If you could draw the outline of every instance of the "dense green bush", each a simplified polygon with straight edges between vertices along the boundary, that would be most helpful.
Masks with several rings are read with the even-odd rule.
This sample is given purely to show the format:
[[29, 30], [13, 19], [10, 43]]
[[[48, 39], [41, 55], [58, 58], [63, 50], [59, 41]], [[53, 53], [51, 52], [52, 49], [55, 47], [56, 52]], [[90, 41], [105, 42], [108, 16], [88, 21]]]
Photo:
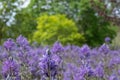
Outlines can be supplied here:
[[72, 44], [81, 45], [85, 40], [82, 34], [78, 33], [78, 31], [77, 27], [74, 22], [73, 20], [66, 18], [66, 16], [64, 15], [56, 14], [58, 15], [54, 15], [48, 16], [50, 15], [44, 15], [40, 16], [37, 20], [39, 22], [37, 22], [38, 24], [36, 32], [33, 35], [33, 40], [38, 42], [39, 43], [44, 45], [47, 44], [51, 45], [52, 44], [56, 41], [59, 41], [64, 44], [68, 44], [68, 43]]
[[[91, 46], [97, 46], [103, 43], [104, 42], [104, 38], [108, 36], [112, 39], [114, 38], [116, 34], [115, 30], [115, 26], [112, 25], [102, 17], [98, 15], [98, 14], [94, 9], [93, 7], [92, 9], [92, 5], [91, 5], [89, 0], [82, 0], [80, 4], [81, 8], [81, 14], [80, 12], [81, 17], [80, 17], [81, 19], [78, 24], [82, 27], [78, 30], [81, 30], [84, 34], [85, 39], [86, 37], [86, 43]], [[103, 5], [99, 3], [99, 5], [101, 5], [100, 7], [102, 8]], [[98, 6], [97, 0], [96, 3]]]

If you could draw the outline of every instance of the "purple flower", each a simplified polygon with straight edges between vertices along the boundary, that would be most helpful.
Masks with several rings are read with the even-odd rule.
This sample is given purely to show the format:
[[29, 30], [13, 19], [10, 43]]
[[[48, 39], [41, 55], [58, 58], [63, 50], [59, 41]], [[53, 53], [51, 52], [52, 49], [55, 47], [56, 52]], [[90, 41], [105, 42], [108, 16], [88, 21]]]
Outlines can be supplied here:
[[83, 53], [87, 53], [91, 50], [90, 49], [88, 45], [83, 45], [81, 48], [81, 52]]
[[95, 70], [95, 72], [94, 72], [97, 77], [102, 78], [104, 77], [104, 69], [102, 64], [100, 63], [99, 63]]
[[11, 50], [12, 50], [15, 45], [14, 41], [12, 40], [14, 39], [8, 39], [8, 40], [3, 43], [5, 44], [3, 44], [7, 51], [8, 49], [8, 51]]
[[49, 78], [55, 78], [58, 72], [58, 70], [59, 66], [56, 62], [52, 57], [52, 53], [48, 50], [46, 50], [46, 53], [40, 61], [39, 65], [41, 70], [41, 76], [45, 76]]
[[[54, 80], [85, 80], [87, 79], [92, 80], [94, 77], [94, 79], [109, 80], [118, 80], [120, 77], [119, 78], [120, 72], [119, 68], [120, 62], [120, 50], [111, 50], [107, 44], [108, 43], [105, 43], [99, 47], [96, 47], [92, 49], [87, 45], [84, 45], [81, 47], [73, 45], [69, 45], [65, 47], [63, 47], [61, 43], [57, 42], [51, 47], [49, 46], [44, 46], [46, 47], [40, 46], [30, 46], [29, 43], [26, 38], [20, 35], [16, 40], [16, 42], [15, 43], [12, 39], [8, 39], [8, 40], [4, 42], [3, 46], [0, 46], [0, 58], [1, 64], [0, 62], [1, 68], [1, 73], [0, 75], [6, 80], [22, 80], [20, 79], [27, 80], [49, 80], [47, 79]], [[111, 40], [108, 38], [106, 38], [106, 42]], [[45, 50], [49, 48], [52, 50]], [[115, 74], [112, 74], [113, 70]]]
[[0, 54], [0, 60], [2, 60], [8, 58], [8, 54], [5, 52], [4, 52]]
[[95, 76], [94, 68], [93, 70], [91, 67], [87, 67], [87, 75], [88, 77]]
[[17, 64], [14, 60], [10, 59], [5, 61], [4, 60], [2, 67], [2, 74], [4, 78], [7, 78], [8, 76], [13, 77], [18, 77], [19, 75], [19, 66], [20, 68], [19, 64]]
[[89, 57], [90, 55], [90, 49], [88, 45], [83, 45], [81, 48], [81, 55], [82, 53], [85, 57]]
[[105, 38], [105, 42], [108, 42], [106, 43], [110, 42], [111, 38], [110, 40], [110, 37], [107, 37]]
[[64, 75], [63, 80], [71, 80], [71, 72], [68, 70], [64, 72]]
[[[71, 76], [67, 76], [68, 78], [71, 78], [70, 80], [72, 80], [73, 77], [73, 80], [85, 80], [85, 76], [87, 72], [87, 69], [85, 67], [78, 67], [75, 64], [71, 64], [71, 63], [67, 64], [66, 70], [67, 69], [67, 71], [69, 71], [69, 73], [66, 73]], [[66, 77], [66, 76], [65, 77]]]
[[99, 51], [105, 54], [107, 54], [110, 50], [109, 46], [107, 44], [103, 44], [103, 45], [99, 47]]
[[54, 54], [52, 57], [52, 61], [53, 59], [58, 66], [61, 62], [62, 62], [60, 57], [58, 55]]
[[119, 80], [115, 74], [112, 74], [109, 78], [108, 80]]
[[64, 50], [64, 49], [61, 43], [57, 42], [55, 42], [52, 48], [52, 52], [54, 53], [63, 52]]
[[111, 59], [109, 63], [109, 67], [113, 68], [115, 65], [119, 65], [120, 63], [120, 58], [119, 57], [115, 57]]
[[16, 43], [21, 46], [27, 46], [29, 44], [26, 38], [21, 35], [16, 39]]
[[120, 75], [120, 70], [118, 70], [118, 74]]

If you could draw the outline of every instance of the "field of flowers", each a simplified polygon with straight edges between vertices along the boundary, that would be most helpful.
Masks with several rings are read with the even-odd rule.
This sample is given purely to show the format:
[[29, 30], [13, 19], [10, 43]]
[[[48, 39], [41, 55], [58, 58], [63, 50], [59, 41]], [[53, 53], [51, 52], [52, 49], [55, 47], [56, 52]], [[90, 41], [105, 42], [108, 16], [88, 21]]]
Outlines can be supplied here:
[[12, 39], [8, 39], [8, 40], [4, 42], [4, 44], [0, 46], [0, 80], [120, 80], [120, 50], [114, 50], [110, 49], [108, 42], [111, 39], [107, 38], [106, 37], [106, 42], [102, 45], [99, 47], [94, 48], [90, 48], [88, 45], [84, 45], [81, 47], [80, 47], [73, 45], [62, 46], [62, 44], [56, 41], [52, 47], [48, 46], [43, 47], [41, 46], [30, 45], [26, 38], [22, 36], [19, 36], [15, 41]]

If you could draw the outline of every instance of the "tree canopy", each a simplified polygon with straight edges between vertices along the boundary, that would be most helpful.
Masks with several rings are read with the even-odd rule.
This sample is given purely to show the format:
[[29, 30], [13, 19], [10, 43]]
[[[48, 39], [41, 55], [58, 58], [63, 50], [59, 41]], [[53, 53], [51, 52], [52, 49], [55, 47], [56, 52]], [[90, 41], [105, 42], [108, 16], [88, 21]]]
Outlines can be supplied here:
[[84, 43], [85, 41], [85, 37], [84, 39], [83, 35], [78, 32], [78, 29], [73, 20], [67, 19], [65, 15], [62, 15], [58, 14], [56, 15], [44, 15], [40, 16], [37, 20], [38, 25], [37, 27], [37, 31], [34, 33], [33, 38], [36, 41], [41, 44], [46, 45], [44, 44], [49, 45], [51, 45], [57, 41], [61, 42], [61, 43], [65, 44], [70, 43], [68, 44], [80, 45]]
[[[36, 30], [37, 22], [36, 18], [43, 15], [44, 14], [52, 15], [59, 14], [64, 14], [68, 17], [66, 18], [72, 19], [75, 23], [79, 31], [79, 33], [83, 33], [85, 38], [86, 38], [86, 43], [90, 45], [97, 45], [101, 44], [106, 36], [111, 36], [109, 37], [114, 38], [115, 34], [115, 32], [111, 26], [115, 26], [111, 23], [118, 25], [119, 21], [118, 17], [115, 16], [116, 15], [118, 16], [118, 14], [113, 13], [117, 11], [118, 11], [119, 4], [120, 3], [115, 0], [93, 0], [59, 0], [61, 1], [55, 0], [30, 0], [30, 4], [26, 7], [25, 8], [21, 8], [21, 4], [22, 6], [24, 3], [23, 1], [17, 0], [16, 1], [12, 0], [6, 1], [0, 0], [0, 5], [3, 7], [0, 7], [0, 36], [0, 41], [1, 41], [9, 37], [15, 38], [19, 35], [21, 34], [30, 39], [32, 38], [33, 34]], [[96, 38], [99, 37], [99, 39]], [[111, 21], [113, 22], [110, 22]]]

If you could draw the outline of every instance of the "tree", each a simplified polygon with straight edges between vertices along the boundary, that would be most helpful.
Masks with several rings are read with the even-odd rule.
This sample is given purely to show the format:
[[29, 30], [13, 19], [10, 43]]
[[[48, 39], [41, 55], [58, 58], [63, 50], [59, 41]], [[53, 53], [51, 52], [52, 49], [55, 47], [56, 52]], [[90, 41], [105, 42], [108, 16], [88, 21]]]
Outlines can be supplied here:
[[10, 33], [8, 29], [10, 25], [11, 27], [12, 23], [13, 25], [15, 20], [14, 17], [21, 8], [20, 9], [20, 4], [21, 6], [23, 1], [17, 0], [6, 0], [8, 1], [4, 0], [0, 0], [0, 44], [5, 38], [9, 37], [9, 36], [11, 32]]
[[15, 38], [20, 35], [23, 35], [27, 38], [31, 39], [32, 37], [31, 38], [32, 34], [32, 32], [33, 34], [36, 29], [37, 23], [36, 24], [36, 19], [33, 15], [35, 14], [27, 12], [26, 8], [25, 10], [24, 8], [21, 12], [17, 13], [17, 15], [15, 17], [16, 20], [14, 25], [12, 25], [9, 29], [9, 31], [13, 31], [10, 36], [13, 38]]
[[36, 41], [41, 44], [46, 45], [52, 45], [54, 42], [59, 41], [64, 44], [68, 44], [67, 43], [79, 45], [83, 44], [83, 43], [85, 40], [83, 36], [79, 33], [78, 34], [78, 29], [73, 20], [67, 18], [65, 17], [67, 16], [58, 14], [56, 15], [50, 15], [52, 16], [47, 15], [43, 15], [38, 18], [38, 22], [36, 23], [38, 23], [37, 30], [34, 34], [33, 37], [34, 41]]
[[[102, 44], [104, 42], [104, 38], [107, 36], [111, 37], [111, 39], [115, 37], [116, 33], [115, 32], [111, 26], [114, 26], [108, 21], [106, 21], [105, 17], [101, 15], [99, 15], [99, 11], [97, 10], [101, 9], [102, 11], [109, 12], [109, 9], [108, 8], [104, 9], [105, 2], [104, 4], [102, 1], [102, 3], [98, 0], [74, 0], [76, 1], [68, 0], [64, 0], [60, 1], [54, 0], [46, 1], [48, 0], [44, 1], [46, 0], [40, 2], [39, 0], [38, 1], [38, 3], [36, 0], [32, 0], [35, 1], [35, 4], [31, 4], [35, 6], [34, 9], [31, 10], [37, 13], [36, 14], [40, 13], [41, 16], [43, 14], [41, 13], [46, 13], [50, 15], [56, 14], [58, 13], [62, 14], [66, 14], [68, 18], [73, 19], [76, 23], [78, 27], [80, 33], [83, 32], [86, 39], [86, 43], [92, 46], [96, 46]], [[40, 10], [37, 10], [38, 9]]]
[[[103, 18], [104, 17], [99, 16], [90, 3], [90, 1], [87, 0], [81, 1], [81, 14], [80, 12], [81, 18], [80, 16], [81, 20], [79, 20], [79, 23], [83, 32], [84, 32], [84, 37], [85, 35], [86, 41], [87, 43], [92, 46], [96, 46], [102, 44], [104, 42], [104, 38], [108, 36], [112, 38], [114, 38], [116, 34], [115, 30], [113, 29], [111, 24]], [[103, 5], [101, 4], [100, 4], [98, 5]]]
[[[91, 3], [92, 7], [96, 12], [97, 14], [98, 12], [98, 15], [103, 17], [105, 21], [106, 20], [110, 22], [115, 25], [120, 26], [120, 10], [119, 9], [120, 5], [120, 1], [118, 0], [91, 0]], [[98, 5], [100, 3], [103, 5]], [[97, 1], [97, 5], [96, 3]]]
[[[59, 14], [64, 14], [68, 17], [66, 18], [72, 19], [75, 21], [79, 30], [79, 33], [84, 33], [87, 40], [86, 39], [86, 43], [90, 44], [91, 45], [95, 43], [98, 43], [95, 45], [99, 45], [100, 43], [99, 41], [105, 40], [103, 38], [106, 36], [110, 36], [108, 35], [106, 35], [106, 33], [113, 32], [110, 34], [112, 34], [111, 38], [113, 38], [115, 34], [114, 30], [111, 29], [111, 23], [109, 23], [110, 20], [108, 19], [112, 19], [111, 17], [109, 18], [110, 10], [112, 10], [104, 6], [106, 5], [105, 1], [108, 1], [106, 0], [58, 0], [31, 0], [30, 4], [25, 8], [20, 10], [18, 9], [19, 5], [17, 6], [12, 4], [19, 1], [20, 0], [16, 1], [12, 0], [6, 1], [1, 0], [2, 4], [3, 2], [6, 4], [11, 6], [7, 7], [4, 7], [1, 9], [0, 10], [2, 10], [0, 14], [2, 14], [4, 10], [2, 9], [7, 9], [4, 11], [8, 11], [6, 13], [10, 13], [10, 11], [15, 12], [16, 12], [15, 17], [14, 15], [15, 19], [10, 23], [14, 25], [8, 25], [11, 27], [6, 27], [4, 26], [9, 26], [5, 24], [10, 20], [6, 20], [6, 22], [3, 22], [4, 20], [2, 16], [1, 20], [2, 18], [2, 22], [0, 22], [2, 26], [0, 33], [1, 34], [2, 34], [1, 38], [4, 39], [10, 37], [17, 38], [15, 37], [21, 34], [30, 39], [31, 39], [32, 34], [36, 29], [36, 18], [45, 13], [50, 14], [48, 15]], [[103, 33], [98, 35], [103, 37], [100, 37], [100, 40], [93, 38], [97, 36], [96, 35], [94, 32], [95, 30], [101, 26], [102, 29], [98, 32], [102, 33], [103, 27], [105, 27], [107, 26], [109, 32], [105, 31], [105, 36]], [[113, 5], [113, 6], [117, 3], [115, 3], [111, 5]], [[89, 42], [89, 40], [93, 40], [92, 41]], [[22, 4], [20, 1], [19, 4]], [[87, 23], [84, 21], [88, 21]], [[85, 27], [87, 24], [87, 28]], [[96, 14], [97, 16], [93, 15]], [[6, 14], [7, 17], [8, 14]], [[93, 30], [92, 30], [93, 28], [95, 29]], [[90, 31], [88, 30], [89, 28], [90, 30]], [[92, 35], [93, 37], [90, 37]], [[16, 7], [11, 7], [14, 6]], [[101, 25], [104, 24], [106, 25]], [[9, 17], [8, 19], [10, 19]], [[96, 28], [95, 27], [96, 24]], [[105, 14], [106, 13], [108, 14]], [[87, 17], [84, 17], [85, 16]], [[105, 21], [106, 20], [108, 21]], [[89, 33], [91, 34], [88, 34]]]

